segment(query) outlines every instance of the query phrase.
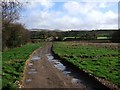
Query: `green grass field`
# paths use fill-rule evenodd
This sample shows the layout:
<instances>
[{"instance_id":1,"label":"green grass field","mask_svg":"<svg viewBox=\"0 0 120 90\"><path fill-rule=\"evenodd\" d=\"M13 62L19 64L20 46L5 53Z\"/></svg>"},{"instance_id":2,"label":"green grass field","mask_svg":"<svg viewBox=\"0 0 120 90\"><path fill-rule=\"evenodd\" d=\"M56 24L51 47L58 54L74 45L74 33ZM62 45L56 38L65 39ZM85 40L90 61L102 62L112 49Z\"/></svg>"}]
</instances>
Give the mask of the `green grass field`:
<instances>
[{"instance_id":1,"label":"green grass field","mask_svg":"<svg viewBox=\"0 0 120 90\"><path fill-rule=\"evenodd\" d=\"M76 39L81 37L65 37L64 36L63 40L70 39L75 39L76 38Z\"/></svg>"},{"instance_id":2,"label":"green grass field","mask_svg":"<svg viewBox=\"0 0 120 90\"><path fill-rule=\"evenodd\" d=\"M29 57L30 54L36 49L42 46L44 44L40 43L35 43L37 44L28 44L24 45L21 47L16 48L6 51L2 53L2 66L3 70L2 85L4 89L9 89L14 90L12 89L17 87L16 86L15 82L20 80L22 75L23 75L24 66L26 61Z\"/></svg>"},{"instance_id":3,"label":"green grass field","mask_svg":"<svg viewBox=\"0 0 120 90\"><path fill-rule=\"evenodd\" d=\"M65 42L55 42L53 45L53 51L61 57L63 58L74 65L75 65L80 69L87 71L89 73L98 77L100 77L110 81L115 84L118 85L120 84L120 68L119 64L120 62L118 57L120 57L120 53L119 55L118 50L114 50L106 48L94 46L93 48L93 46L85 45L78 45L75 43L71 44L73 43Z\"/></svg>"},{"instance_id":4,"label":"green grass field","mask_svg":"<svg viewBox=\"0 0 120 90\"><path fill-rule=\"evenodd\" d=\"M111 39L111 37L97 37L98 40L104 40Z\"/></svg>"}]
</instances>

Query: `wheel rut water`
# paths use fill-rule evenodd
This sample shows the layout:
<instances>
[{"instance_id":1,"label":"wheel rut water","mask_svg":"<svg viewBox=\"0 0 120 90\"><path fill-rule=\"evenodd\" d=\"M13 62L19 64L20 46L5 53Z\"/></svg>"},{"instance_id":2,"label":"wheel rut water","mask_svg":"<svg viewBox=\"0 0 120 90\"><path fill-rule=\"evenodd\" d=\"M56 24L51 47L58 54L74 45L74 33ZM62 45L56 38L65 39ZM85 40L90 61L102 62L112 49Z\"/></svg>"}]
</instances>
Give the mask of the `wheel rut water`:
<instances>
[{"instance_id":1,"label":"wheel rut water","mask_svg":"<svg viewBox=\"0 0 120 90\"><path fill-rule=\"evenodd\" d=\"M53 63L55 67L59 70L66 76L71 77L71 81L72 83L77 85L81 85L81 84L85 86L87 88L84 90L109 90L109 88L103 85L99 82L92 79L88 77L82 73L77 72L72 68L61 62L61 60L55 59L53 55L50 53L51 54L47 54L48 60L52 63Z\"/></svg>"}]
</instances>

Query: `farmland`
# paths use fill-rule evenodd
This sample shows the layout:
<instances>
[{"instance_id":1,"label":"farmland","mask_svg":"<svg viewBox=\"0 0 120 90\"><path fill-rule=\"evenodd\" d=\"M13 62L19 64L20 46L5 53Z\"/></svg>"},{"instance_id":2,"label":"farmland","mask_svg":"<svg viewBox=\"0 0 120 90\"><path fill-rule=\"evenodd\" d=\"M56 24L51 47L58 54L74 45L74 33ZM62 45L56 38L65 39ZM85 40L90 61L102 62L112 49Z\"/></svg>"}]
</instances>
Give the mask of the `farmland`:
<instances>
[{"instance_id":1,"label":"farmland","mask_svg":"<svg viewBox=\"0 0 120 90\"><path fill-rule=\"evenodd\" d=\"M120 73L119 75L120 70L119 63L120 63L118 57L119 59L120 54L119 54L117 49L111 48L107 48L106 46L98 44L99 45L90 45L81 43L71 42L55 42L53 45L53 49L54 53L58 55L59 57L64 58L67 62L71 63L81 70L88 72L88 73L98 77L102 78L111 82L117 85L120 85L120 80L119 82L120 77Z\"/></svg>"},{"instance_id":2,"label":"farmland","mask_svg":"<svg viewBox=\"0 0 120 90\"><path fill-rule=\"evenodd\" d=\"M100 2L79 2L79 0L75 0L69 1L65 0L64 2L51 2L54 0L47 0L44 2L35 2L25 1L25 3L18 0L2 0L1 7L0 38L1 44L0 53L0 85L2 90L31 89L41 88L52 89L56 89L60 88L67 89L75 88L79 90L120 90L120 60L119 62L120 55L118 52L119 48L117 44L120 43L120 28L115 22L119 21L117 15L119 3L117 2L113 3L105 2L106 3ZM106 4L110 4L107 6L106 8ZM44 1L40 0L38 1Z\"/></svg>"},{"instance_id":3,"label":"farmland","mask_svg":"<svg viewBox=\"0 0 120 90\"><path fill-rule=\"evenodd\" d=\"M2 64L3 68L2 66L3 70L3 78L2 76L3 81L2 79L3 83L2 83L3 85L3 89L8 89L12 88L12 89L17 87L16 84L16 82L20 81L22 76L23 76L23 72L25 63L27 59L28 59L30 54L36 49L43 45L45 43L41 44L43 43L37 43L33 44L27 44L20 47L19 47L12 49L9 50L2 53L3 56L2 57L3 66Z\"/></svg>"}]
</instances>

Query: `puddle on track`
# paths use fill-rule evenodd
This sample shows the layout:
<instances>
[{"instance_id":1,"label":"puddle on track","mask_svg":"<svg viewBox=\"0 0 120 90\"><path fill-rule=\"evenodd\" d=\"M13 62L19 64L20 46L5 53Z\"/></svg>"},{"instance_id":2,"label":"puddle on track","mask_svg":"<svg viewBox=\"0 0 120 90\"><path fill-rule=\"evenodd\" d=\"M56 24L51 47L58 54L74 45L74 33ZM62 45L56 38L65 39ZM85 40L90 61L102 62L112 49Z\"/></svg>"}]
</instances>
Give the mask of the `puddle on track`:
<instances>
[{"instance_id":1,"label":"puddle on track","mask_svg":"<svg viewBox=\"0 0 120 90\"><path fill-rule=\"evenodd\" d=\"M28 83L32 81L32 79L26 79L27 84Z\"/></svg>"},{"instance_id":2,"label":"puddle on track","mask_svg":"<svg viewBox=\"0 0 120 90\"><path fill-rule=\"evenodd\" d=\"M38 56L33 56L31 59L31 61L36 61L42 59Z\"/></svg>"},{"instance_id":3,"label":"puddle on track","mask_svg":"<svg viewBox=\"0 0 120 90\"><path fill-rule=\"evenodd\" d=\"M30 62L29 65L30 66L32 66L34 64Z\"/></svg>"},{"instance_id":4,"label":"puddle on track","mask_svg":"<svg viewBox=\"0 0 120 90\"><path fill-rule=\"evenodd\" d=\"M54 57L50 54L46 54L47 57L49 61L53 63L54 65L58 70L62 71L65 76L71 76L72 77L71 82L76 84L80 84L81 85L82 84L86 86L86 90L95 90L102 89L100 90L106 89L106 87L100 84L99 86L99 83L96 81L94 81L88 77L81 73L79 73L75 71L71 68L66 66L59 61L61 60L54 59Z\"/></svg>"},{"instance_id":5,"label":"puddle on track","mask_svg":"<svg viewBox=\"0 0 120 90\"><path fill-rule=\"evenodd\" d=\"M34 60L35 61L41 60L41 57L37 56L32 56L32 57L28 64L29 68L32 68L33 64Z\"/></svg>"},{"instance_id":6,"label":"puddle on track","mask_svg":"<svg viewBox=\"0 0 120 90\"><path fill-rule=\"evenodd\" d=\"M36 71L36 69L31 68L30 70L32 71Z\"/></svg>"},{"instance_id":7,"label":"puddle on track","mask_svg":"<svg viewBox=\"0 0 120 90\"><path fill-rule=\"evenodd\" d=\"M27 73L30 75L33 74L37 74L37 70L33 68L33 64L34 66L33 62L36 61L40 60L41 58L38 56L32 56L32 57L29 63L28 62L29 70ZM27 83L32 82L32 79L28 78L30 79L26 79L26 81Z\"/></svg>"},{"instance_id":8,"label":"puddle on track","mask_svg":"<svg viewBox=\"0 0 120 90\"><path fill-rule=\"evenodd\" d=\"M50 54L46 54L47 57L49 61L54 59L54 57Z\"/></svg>"},{"instance_id":9,"label":"puddle on track","mask_svg":"<svg viewBox=\"0 0 120 90\"><path fill-rule=\"evenodd\" d=\"M32 62L28 62L30 63L28 64L29 68L32 68L33 64Z\"/></svg>"},{"instance_id":10,"label":"puddle on track","mask_svg":"<svg viewBox=\"0 0 120 90\"><path fill-rule=\"evenodd\" d=\"M74 78L70 81L73 83L76 83L77 84L82 82L78 79Z\"/></svg>"},{"instance_id":11,"label":"puddle on track","mask_svg":"<svg viewBox=\"0 0 120 90\"><path fill-rule=\"evenodd\" d=\"M37 72L37 70L32 68L31 68L28 73L29 74L36 74Z\"/></svg>"},{"instance_id":12,"label":"puddle on track","mask_svg":"<svg viewBox=\"0 0 120 90\"><path fill-rule=\"evenodd\" d=\"M34 71L29 71L28 74L36 74L38 72Z\"/></svg>"}]
</instances>

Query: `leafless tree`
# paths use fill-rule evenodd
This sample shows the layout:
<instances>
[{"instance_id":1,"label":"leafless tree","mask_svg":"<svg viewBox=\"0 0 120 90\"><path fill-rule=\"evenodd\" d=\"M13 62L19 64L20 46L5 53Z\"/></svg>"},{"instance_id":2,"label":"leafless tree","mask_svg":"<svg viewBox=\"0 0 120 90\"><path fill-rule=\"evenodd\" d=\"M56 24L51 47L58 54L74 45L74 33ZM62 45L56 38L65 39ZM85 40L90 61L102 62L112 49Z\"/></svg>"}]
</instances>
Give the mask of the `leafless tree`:
<instances>
[{"instance_id":1,"label":"leafless tree","mask_svg":"<svg viewBox=\"0 0 120 90\"><path fill-rule=\"evenodd\" d=\"M0 6L2 7L2 21L5 22L9 23L13 22L18 19L19 19L19 11L21 8L21 4L16 0L2 0L2 2Z\"/></svg>"}]
</instances>

